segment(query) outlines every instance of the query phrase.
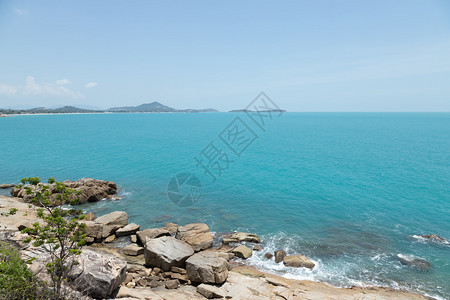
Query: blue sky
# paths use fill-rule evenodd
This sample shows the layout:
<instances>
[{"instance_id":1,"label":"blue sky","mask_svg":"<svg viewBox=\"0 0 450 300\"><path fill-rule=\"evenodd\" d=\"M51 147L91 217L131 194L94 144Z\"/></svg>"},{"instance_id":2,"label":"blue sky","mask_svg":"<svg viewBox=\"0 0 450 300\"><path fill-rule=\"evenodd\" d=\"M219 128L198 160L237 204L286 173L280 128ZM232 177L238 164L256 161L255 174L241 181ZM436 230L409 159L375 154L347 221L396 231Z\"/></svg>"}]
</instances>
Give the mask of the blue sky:
<instances>
[{"instance_id":1,"label":"blue sky","mask_svg":"<svg viewBox=\"0 0 450 300\"><path fill-rule=\"evenodd\" d=\"M108 1L16 1L0 0L0 108L21 108L42 106L53 107L69 104L104 108L157 101L176 108L216 108L223 111L245 107L260 91L264 91L282 108L292 111L450 111L450 1L421 0L371 1Z\"/></svg>"}]
</instances>

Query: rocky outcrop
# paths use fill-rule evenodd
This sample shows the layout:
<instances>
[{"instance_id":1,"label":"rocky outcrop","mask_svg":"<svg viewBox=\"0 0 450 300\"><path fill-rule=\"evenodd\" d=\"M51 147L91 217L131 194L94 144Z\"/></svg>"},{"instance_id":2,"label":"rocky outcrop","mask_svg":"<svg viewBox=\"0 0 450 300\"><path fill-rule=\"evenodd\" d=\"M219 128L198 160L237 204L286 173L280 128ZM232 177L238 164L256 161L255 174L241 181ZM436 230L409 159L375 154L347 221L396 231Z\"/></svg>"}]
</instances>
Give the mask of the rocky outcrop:
<instances>
[{"instance_id":1,"label":"rocky outcrop","mask_svg":"<svg viewBox=\"0 0 450 300\"><path fill-rule=\"evenodd\" d=\"M234 242L247 242L260 243L260 239L256 234L240 232L236 232L228 235L224 235L222 239L224 244L228 244Z\"/></svg>"},{"instance_id":2,"label":"rocky outcrop","mask_svg":"<svg viewBox=\"0 0 450 300\"><path fill-rule=\"evenodd\" d=\"M127 236L135 234L140 228L140 226L134 223L131 223L121 228L116 231L115 233L117 237L123 236Z\"/></svg>"},{"instance_id":3,"label":"rocky outcrop","mask_svg":"<svg viewBox=\"0 0 450 300\"><path fill-rule=\"evenodd\" d=\"M160 268L165 271L169 271L172 266L179 267L184 267L187 258L193 255L194 252L190 245L184 242L169 236L165 236L157 238L148 240L145 246L144 251L145 261L148 266Z\"/></svg>"},{"instance_id":4,"label":"rocky outcrop","mask_svg":"<svg viewBox=\"0 0 450 300\"><path fill-rule=\"evenodd\" d=\"M108 214L98 217L95 221L96 223L100 223L104 225L118 225L122 227L126 226L128 221L127 213L122 211L115 211Z\"/></svg>"},{"instance_id":5,"label":"rocky outcrop","mask_svg":"<svg viewBox=\"0 0 450 300\"><path fill-rule=\"evenodd\" d=\"M78 263L72 270L69 277L76 289L82 292L84 292L95 298L105 298L111 294L125 279L126 275L127 264L123 261L109 254L100 254L91 250L85 249L77 258Z\"/></svg>"},{"instance_id":6,"label":"rocky outcrop","mask_svg":"<svg viewBox=\"0 0 450 300\"><path fill-rule=\"evenodd\" d=\"M216 256L213 252L205 251L196 254L190 257L186 261L186 268L187 274L189 278L192 282L203 283L221 284L227 279L228 275L228 262L224 259Z\"/></svg>"},{"instance_id":7,"label":"rocky outcrop","mask_svg":"<svg viewBox=\"0 0 450 300\"><path fill-rule=\"evenodd\" d=\"M403 255L398 253L397 257L401 264L404 265L411 267L416 270L426 272L424 271L429 271L431 267L430 263L424 259L420 258L416 258L412 256Z\"/></svg>"},{"instance_id":8,"label":"rocky outcrop","mask_svg":"<svg viewBox=\"0 0 450 300\"><path fill-rule=\"evenodd\" d=\"M0 184L0 189L5 189L12 188L16 186L15 184Z\"/></svg>"},{"instance_id":9,"label":"rocky outcrop","mask_svg":"<svg viewBox=\"0 0 450 300\"><path fill-rule=\"evenodd\" d=\"M283 262L285 266L292 267L303 267L311 269L313 269L315 265L313 262L304 256L302 255L293 255L291 256L286 256L283 258Z\"/></svg>"},{"instance_id":10,"label":"rocky outcrop","mask_svg":"<svg viewBox=\"0 0 450 300\"><path fill-rule=\"evenodd\" d=\"M176 238L186 242L191 245L195 252L207 249L211 247L213 243L213 239L212 235L209 231L209 227L203 223L192 223L184 226L179 226L176 234Z\"/></svg>"},{"instance_id":11,"label":"rocky outcrop","mask_svg":"<svg viewBox=\"0 0 450 300\"><path fill-rule=\"evenodd\" d=\"M137 234L137 238L139 243L143 245L145 245L148 240L158 238L164 236L171 236L170 232L165 228L153 228L151 229L146 229L142 231L138 231Z\"/></svg>"},{"instance_id":12,"label":"rocky outcrop","mask_svg":"<svg viewBox=\"0 0 450 300\"><path fill-rule=\"evenodd\" d=\"M252 256L252 250L243 245L241 245L232 250L232 254L233 253L238 257L244 259L246 259Z\"/></svg>"},{"instance_id":13,"label":"rocky outcrop","mask_svg":"<svg viewBox=\"0 0 450 300\"><path fill-rule=\"evenodd\" d=\"M76 181L63 181L62 183L67 187L75 190L78 194L71 194L72 199L78 198L80 204L99 201L106 198L117 198L117 186L112 182L102 180L98 180L90 178L83 178ZM55 184L40 183L37 185L32 185L28 184L20 187L13 187L11 190L11 195L20 198L24 199L24 201L30 202L34 198L36 191L40 190L43 185L49 186L48 191L56 196L55 188ZM26 189L27 187L31 189L31 194L28 194Z\"/></svg>"},{"instance_id":14,"label":"rocky outcrop","mask_svg":"<svg viewBox=\"0 0 450 300\"><path fill-rule=\"evenodd\" d=\"M430 235L423 235L419 237L421 237L428 240L438 243L449 245L450 245L450 241L448 241L445 239L437 235L433 234L428 234Z\"/></svg>"}]
</instances>

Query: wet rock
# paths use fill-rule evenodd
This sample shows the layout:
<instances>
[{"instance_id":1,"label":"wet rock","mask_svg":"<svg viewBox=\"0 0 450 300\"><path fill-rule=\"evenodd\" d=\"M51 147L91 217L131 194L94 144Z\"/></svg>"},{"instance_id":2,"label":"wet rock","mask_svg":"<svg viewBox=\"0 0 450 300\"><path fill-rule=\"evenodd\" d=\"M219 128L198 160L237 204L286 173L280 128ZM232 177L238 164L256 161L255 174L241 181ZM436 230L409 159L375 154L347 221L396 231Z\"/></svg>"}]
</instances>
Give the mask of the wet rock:
<instances>
[{"instance_id":1,"label":"wet rock","mask_svg":"<svg viewBox=\"0 0 450 300\"><path fill-rule=\"evenodd\" d=\"M285 256L286 256L286 252L283 250L278 250L274 252L275 260L276 263L278 263L282 262Z\"/></svg>"},{"instance_id":2,"label":"wet rock","mask_svg":"<svg viewBox=\"0 0 450 300\"><path fill-rule=\"evenodd\" d=\"M147 229L142 231L138 231L137 234L138 242L142 244L143 245L145 245L148 240L158 238L164 236L171 236L168 230L164 228L154 228L152 229Z\"/></svg>"},{"instance_id":3,"label":"wet rock","mask_svg":"<svg viewBox=\"0 0 450 300\"><path fill-rule=\"evenodd\" d=\"M265 253L264 257L267 259L271 259L273 256L273 254L269 252Z\"/></svg>"},{"instance_id":4,"label":"wet rock","mask_svg":"<svg viewBox=\"0 0 450 300\"><path fill-rule=\"evenodd\" d=\"M123 261L111 255L105 254L100 254L85 248L82 253L77 257L78 263L73 269L69 275L70 280L72 281L77 290L88 293L91 296L97 298L105 298L111 294L126 278L126 274L127 264Z\"/></svg>"},{"instance_id":5,"label":"wet rock","mask_svg":"<svg viewBox=\"0 0 450 300\"><path fill-rule=\"evenodd\" d=\"M252 256L252 250L243 245L241 245L232 250L232 253L236 255L238 257L244 259L246 259Z\"/></svg>"},{"instance_id":6,"label":"wet rock","mask_svg":"<svg viewBox=\"0 0 450 300\"><path fill-rule=\"evenodd\" d=\"M429 271L431 267L430 263L424 259L419 258L415 258L411 256L401 255L403 254L398 254L397 257L402 265L410 266L411 267L417 270L422 271Z\"/></svg>"},{"instance_id":7,"label":"wet rock","mask_svg":"<svg viewBox=\"0 0 450 300\"><path fill-rule=\"evenodd\" d=\"M208 299L221 298L225 298L226 296L226 292L215 286L201 283L203 284L198 285L197 288L197 292L204 296L204 297Z\"/></svg>"},{"instance_id":8,"label":"wet rock","mask_svg":"<svg viewBox=\"0 0 450 300\"><path fill-rule=\"evenodd\" d=\"M212 235L209 231L209 227L203 223L192 223L184 226L179 226L176 234L176 238L186 242L191 245L195 252L207 249L211 247L213 243L213 239Z\"/></svg>"},{"instance_id":9,"label":"wet rock","mask_svg":"<svg viewBox=\"0 0 450 300\"><path fill-rule=\"evenodd\" d=\"M228 262L225 260L216 256L213 252L208 252L204 251L196 254L190 257L186 261L186 269L189 279L193 282L201 283L205 283L220 284L224 282L228 276Z\"/></svg>"},{"instance_id":10,"label":"wet rock","mask_svg":"<svg viewBox=\"0 0 450 300\"><path fill-rule=\"evenodd\" d=\"M303 267L311 269L314 268L315 264L310 260L304 256L302 255L293 255L291 256L286 256L283 258L283 262L285 266L292 267Z\"/></svg>"},{"instance_id":11,"label":"wet rock","mask_svg":"<svg viewBox=\"0 0 450 300\"><path fill-rule=\"evenodd\" d=\"M144 253L145 257L145 261L148 266L156 267L160 268L165 271L169 271L172 266L179 267L184 267L186 259L194 254L194 252L190 245L184 242L168 236L165 236L157 238L148 240L145 246Z\"/></svg>"},{"instance_id":12,"label":"wet rock","mask_svg":"<svg viewBox=\"0 0 450 300\"><path fill-rule=\"evenodd\" d=\"M144 248L136 245L131 244L126 246L123 249L123 253L130 256L136 256L144 253Z\"/></svg>"},{"instance_id":13,"label":"wet rock","mask_svg":"<svg viewBox=\"0 0 450 300\"><path fill-rule=\"evenodd\" d=\"M240 232L237 232L232 234L223 236L223 243L226 244L233 242L247 242L260 243L260 239L256 234Z\"/></svg>"},{"instance_id":14,"label":"wet rock","mask_svg":"<svg viewBox=\"0 0 450 300\"><path fill-rule=\"evenodd\" d=\"M254 245L253 250L256 251L262 251L262 247L259 245Z\"/></svg>"},{"instance_id":15,"label":"wet rock","mask_svg":"<svg viewBox=\"0 0 450 300\"><path fill-rule=\"evenodd\" d=\"M427 235L422 235L421 237L429 240L435 242L445 244L450 244L450 242L443 238L434 234L431 234Z\"/></svg>"},{"instance_id":16,"label":"wet rock","mask_svg":"<svg viewBox=\"0 0 450 300\"><path fill-rule=\"evenodd\" d=\"M95 221L104 225L119 225L122 227L127 225L128 220L127 213L122 211L115 211L108 214L98 217Z\"/></svg>"},{"instance_id":17,"label":"wet rock","mask_svg":"<svg viewBox=\"0 0 450 300\"><path fill-rule=\"evenodd\" d=\"M123 236L127 236L135 234L138 230L139 230L140 226L134 223L130 223L124 227L118 229L115 233L117 237Z\"/></svg>"}]
</instances>

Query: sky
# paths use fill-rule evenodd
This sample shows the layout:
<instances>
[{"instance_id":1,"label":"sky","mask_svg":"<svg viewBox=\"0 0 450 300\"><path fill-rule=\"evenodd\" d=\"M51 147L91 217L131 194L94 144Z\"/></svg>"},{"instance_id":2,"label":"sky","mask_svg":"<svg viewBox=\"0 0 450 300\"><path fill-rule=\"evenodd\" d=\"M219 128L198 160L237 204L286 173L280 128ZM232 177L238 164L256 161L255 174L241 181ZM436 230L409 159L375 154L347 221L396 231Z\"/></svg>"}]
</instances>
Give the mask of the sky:
<instances>
[{"instance_id":1,"label":"sky","mask_svg":"<svg viewBox=\"0 0 450 300\"><path fill-rule=\"evenodd\" d=\"M450 0L352 1L348 0L286 1L117 1L0 0L0 108L60 107L66 105L103 109L116 106L135 105L156 101L175 108L215 108L221 111L244 108L263 90L280 108L290 111L324 111L328 112L379 111L450 111Z\"/></svg>"}]
</instances>

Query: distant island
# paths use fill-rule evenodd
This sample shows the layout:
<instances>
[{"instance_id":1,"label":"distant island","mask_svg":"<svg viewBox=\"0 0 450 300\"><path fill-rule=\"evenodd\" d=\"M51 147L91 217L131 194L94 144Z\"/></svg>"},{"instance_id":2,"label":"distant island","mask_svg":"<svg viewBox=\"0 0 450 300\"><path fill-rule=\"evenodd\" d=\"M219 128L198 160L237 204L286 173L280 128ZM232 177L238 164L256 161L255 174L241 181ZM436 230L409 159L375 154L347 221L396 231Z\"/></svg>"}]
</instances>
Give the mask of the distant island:
<instances>
[{"instance_id":1,"label":"distant island","mask_svg":"<svg viewBox=\"0 0 450 300\"><path fill-rule=\"evenodd\" d=\"M52 109L41 107L30 109L19 110L13 109L0 109L0 115L7 115L30 114L54 114L87 113L177 113L201 113L218 112L218 110L210 108L206 109L175 109L164 105L158 102L154 102L150 103L144 104L137 106L132 106L116 107L110 108L106 110L94 110L78 108L73 106L64 106L60 108Z\"/></svg>"}]
</instances>

